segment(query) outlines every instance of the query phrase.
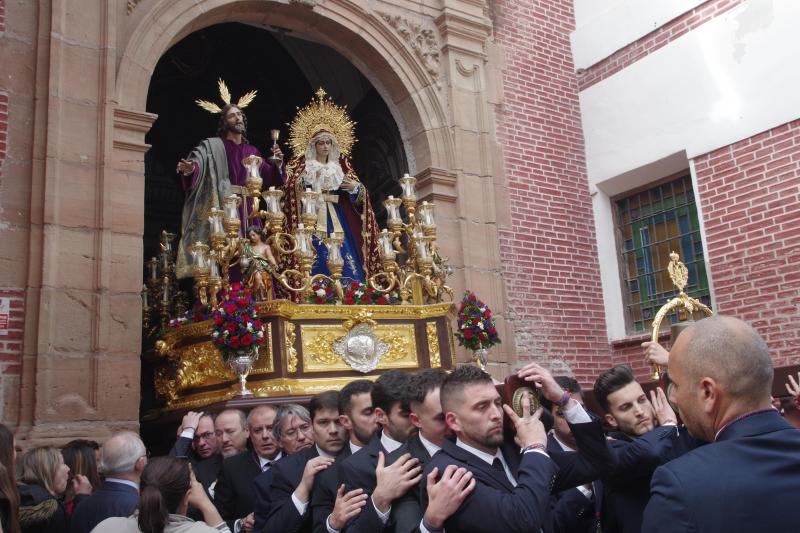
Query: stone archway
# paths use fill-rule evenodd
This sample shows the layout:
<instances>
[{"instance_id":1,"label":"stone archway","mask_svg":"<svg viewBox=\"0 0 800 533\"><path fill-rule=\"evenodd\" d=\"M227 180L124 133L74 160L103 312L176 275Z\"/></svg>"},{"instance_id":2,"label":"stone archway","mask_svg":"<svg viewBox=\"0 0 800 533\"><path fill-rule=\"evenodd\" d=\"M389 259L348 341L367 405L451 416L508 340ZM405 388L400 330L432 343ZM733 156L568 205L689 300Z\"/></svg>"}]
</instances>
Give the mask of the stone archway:
<instances>
[{"instance_id":1,"label":"stone archway","mask_svg":"<svg viewBox=\"0 0 800 533\"><path fill-rule=\"evenodd\" d=\"M117 114L144 112L150 77L158 60L170 46L195 30L218 23L235 21L260 26L267 25L287 29L332 47L350 60L370 81L389 105L405 142L411 171L418 172L428 168L452 168L454 162L453 141L449 128L445 99L437 91L439 73L431 67L426 69L402 39L403 31L395 31L391 25L391 15L379 12L369 12L345 0L335 0L279 2L260 2L241 0L162 0L142 14L120 57L117 78ZM155 117L142 115L140 125L133 130L141 133L141 126ZM114 130L126 129L125 121L119 121ZM130 133L122 135L131 142Z\"/></svg>"},{"instance_id":2,"label":"stone archway","mask_svg":"<svg viewBox=\"0 0 800 533\"><path fill-rule=\"evenodd\" d=\"M144 137L157 117L144 111L151 76L158 59L170 46L198 28L229 21L284 28L331 47L346 57L366 76L389 107L401 133L410 170L417 176L420 198L436 201L441 250L456 268L453 284L457 291L467 286L477 290L498 313L498 329L507 334L501 313L505 306L497 231L505 215L495 207L507 204L505 185L495 175L502 174L494 128L494 107L501 104L495 80L486 70L499 63L490 41L492 28L484 0L425 0L411 9L380 0L132 0L77 15L52 5L42 16L51 47L37 66L36 160L32 217L42 222L31 234L24 354L22 362L18 435L35 443L60 442L74 436L103 437L113 430L138 426L144 202ZM514 346L506 344L492 355L497 375L503 375L502 363Z\"/></svg>"}]
</instances>

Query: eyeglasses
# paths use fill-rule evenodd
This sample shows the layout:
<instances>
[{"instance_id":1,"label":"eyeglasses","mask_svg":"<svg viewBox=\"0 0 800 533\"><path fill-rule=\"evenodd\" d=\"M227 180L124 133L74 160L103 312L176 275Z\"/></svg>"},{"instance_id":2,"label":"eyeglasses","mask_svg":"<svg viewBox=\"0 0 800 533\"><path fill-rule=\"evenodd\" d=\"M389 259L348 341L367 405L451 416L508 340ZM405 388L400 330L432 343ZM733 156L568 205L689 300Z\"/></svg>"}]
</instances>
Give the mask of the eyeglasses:
<instances>
[{"instance_id":1,"label":"eyeglasses","mask_svg":"<svg viewBox=\"0 0 800 533\"><path fill-rule=\"evenodd\" d=\"M281 437L291 440L296 440L299 436L299 431L306 435L311 431L311 425L308 423L304 423L299 426L290 428L282 433Z\"/></svg>"},{"instance_id":2,"label":"eyeglasses","mask_svg":"<svg viewBox=\"0 0 800 533\"><path fill-rule=\"evenodd\" d=\"M193 439L196 441L202 440L206 440L207 441L211 439L217 435L213 432L209 431L201 434L195 434Z\"/></svg>"}]
</instances>

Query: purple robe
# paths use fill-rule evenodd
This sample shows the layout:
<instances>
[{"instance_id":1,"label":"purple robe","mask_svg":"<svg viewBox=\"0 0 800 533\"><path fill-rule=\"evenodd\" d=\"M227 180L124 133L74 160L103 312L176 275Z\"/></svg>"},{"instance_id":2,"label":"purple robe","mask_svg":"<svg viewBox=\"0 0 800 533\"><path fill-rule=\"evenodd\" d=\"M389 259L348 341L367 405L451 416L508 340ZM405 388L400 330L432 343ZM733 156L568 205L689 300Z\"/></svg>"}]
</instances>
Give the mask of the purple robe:
<instances>
[{"instance_id":1,"label":"purple robe","mask_svg":"<svg viewBox=\"0 0 800 533\"><path fill-rule=\"evenodd\" d=\"M282 187L286 177L282 167L280 169L261 156L260 151L254 146L244 143L238 144L229 139L222 139L224 144L228 162L229 180L231 185L244 187L247 175L247 170L241 161L247 157L254 156L262 157L262 163L260 169L260 174L263 180L262 189L267 189L271 186ZM255 225L263 228L263 221L259 218L246 220L244 205L240 205L239 214L242 225L239 235L243 237L248 226ZM193 173L189 176L182 176L183 185L185 190L190 190L195 187L200 176L198 167L195 163Z\"/></svg>"}]
</instances>

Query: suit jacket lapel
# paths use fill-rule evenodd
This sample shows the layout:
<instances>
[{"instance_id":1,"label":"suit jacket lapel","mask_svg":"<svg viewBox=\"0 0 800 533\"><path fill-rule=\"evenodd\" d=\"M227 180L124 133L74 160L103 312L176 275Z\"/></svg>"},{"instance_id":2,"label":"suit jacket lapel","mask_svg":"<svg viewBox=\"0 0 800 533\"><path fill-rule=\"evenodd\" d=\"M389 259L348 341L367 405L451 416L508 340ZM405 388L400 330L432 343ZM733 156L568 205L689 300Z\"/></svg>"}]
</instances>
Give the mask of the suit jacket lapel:
<instances>
[{"instance_id":1,"label":"suit jacket lapel","mask_svg":"<svg viewBox=\"0 0 800 533\"><path fill-rule=\"evenodd\" d=\"M455 458L482 472L491 478L508 491L513 491L513 486L505 473L495 469L494 467L475 455L459 447L455 444L445 441L443 449L449 454Z\"/></svg>"}]
</instances>

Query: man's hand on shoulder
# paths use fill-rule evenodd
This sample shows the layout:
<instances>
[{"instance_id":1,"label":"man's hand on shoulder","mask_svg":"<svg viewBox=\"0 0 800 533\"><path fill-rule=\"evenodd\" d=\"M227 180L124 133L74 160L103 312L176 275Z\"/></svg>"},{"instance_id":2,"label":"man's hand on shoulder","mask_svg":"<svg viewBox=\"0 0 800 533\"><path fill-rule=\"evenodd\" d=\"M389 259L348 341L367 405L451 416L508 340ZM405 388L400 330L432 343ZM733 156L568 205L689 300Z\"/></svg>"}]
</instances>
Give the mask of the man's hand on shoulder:
<instances>
[{"instance_id":1,"label":"man's hand on shoulder","mask_svg":"<svg viewBox=\"0 0 800 533\"><path fill-rule=\"evenodd\" d=\"M437 483L438 468L434 468L428 475L426 484L428 497L428 505L423 520L425 525L438 529L443 527L445 521L457 511L475 487L476 482L471 471L449 464L445 469L441 479Z\"/></svg>"},{"instance_id":2,"label":"man's hand on shoulder","mask_svg":"<svg viewBox=\"0 0 800 533\"><path fill-rule=\"evenodd\" d=\"M419 464L419 460L406 453L389 466L385 466L385 456L383 452L379 452L376 474L377 484L372 496L373 502L378 510L385 513L390 507L392 502L404 494L421 480L421 468Z\"/></svg>"}]
</instances>

